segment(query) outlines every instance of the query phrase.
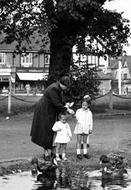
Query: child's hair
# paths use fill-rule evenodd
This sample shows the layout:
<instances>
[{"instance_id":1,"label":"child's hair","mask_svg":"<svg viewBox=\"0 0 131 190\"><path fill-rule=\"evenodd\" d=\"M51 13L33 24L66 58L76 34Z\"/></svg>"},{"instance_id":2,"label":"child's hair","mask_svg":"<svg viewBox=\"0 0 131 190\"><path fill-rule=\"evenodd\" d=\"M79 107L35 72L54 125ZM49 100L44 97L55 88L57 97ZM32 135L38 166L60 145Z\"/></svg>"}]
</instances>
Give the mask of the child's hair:
<instances>
[{"instance_id":1,"label":"child's hair","mask_svg":"<svg viewBox=\"0 0 131 190\"><path fill-rule=\"evenodd\" d=\"M91 97L89 95L85 95L82 100L81 103L86 102L90 105L91 105Z\"/></svg>"},{"instance_id":2,"label":"child's hair","mask_svg":"<svg viewBox=\"0 0 131 190\"><path fill-rule=\"evenodd\" d=\"M59 121L60 120L62 116L66 116L66 112L60 112L58 116Z\"/></svg>"}]
</instances>

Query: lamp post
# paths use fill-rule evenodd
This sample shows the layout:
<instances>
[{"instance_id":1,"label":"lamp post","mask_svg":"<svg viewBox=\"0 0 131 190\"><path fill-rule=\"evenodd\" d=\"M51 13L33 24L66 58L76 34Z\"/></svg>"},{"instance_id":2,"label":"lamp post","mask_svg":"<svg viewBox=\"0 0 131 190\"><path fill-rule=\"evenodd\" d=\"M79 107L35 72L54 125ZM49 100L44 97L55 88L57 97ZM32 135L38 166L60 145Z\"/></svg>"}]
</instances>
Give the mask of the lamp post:
<instances>
[{"instance_id":1,"label":"lamp post","mask_svg":"<svg viewBox=\"0 0 131 190\"><path fill-rule=\"evenodd\" d=\"M11 99L12 85L11 76L10 74L9 83L9 87L8 100L8 115L12 114L11 113Z\"/></svg>"},{"instance_id":2,"label":"lamp post","mask_svg":"<svg viewBox=\"0 0 131 190\"><path fill-rule=\"evenodd\" d=\"M121 95L121 91L122 87L121 82L122 81L121 74L122 61L122 57L120 57L122 56L118 57L118 85L119 95Z\"/></svg>"}]
</instances>

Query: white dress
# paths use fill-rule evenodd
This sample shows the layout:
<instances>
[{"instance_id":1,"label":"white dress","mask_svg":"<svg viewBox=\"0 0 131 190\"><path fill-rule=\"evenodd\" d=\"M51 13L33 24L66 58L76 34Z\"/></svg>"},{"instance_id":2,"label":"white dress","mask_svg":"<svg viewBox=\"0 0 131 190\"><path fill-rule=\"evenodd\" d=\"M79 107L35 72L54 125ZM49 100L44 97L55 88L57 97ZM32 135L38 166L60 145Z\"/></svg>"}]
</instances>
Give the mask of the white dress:
<instances>
[{"instance_id":1,"label":"white dress","mask_svg":"<svg viewBox=\"0 0 131 190\"><path fill-rule=\"evenodd\" d=\"M92 113L89 108L86 110L85 110L81 108L77 110L76 113L76 118L77 122L75 127L74 134L89 134L89 131L93 129L93 120Z\"/></svg>"},{"instance_id":2,"label":"white dress","mask_svg":"<svg viewBox=\"0 0 131 190\"><path fill-rule=\"evenodd\" d=\"M61 121L57 121L53 126L52 130L55 132L57 132L56 135L55 140L54 138L54 143L68 143L70 140L72 136L71 130L69 124L67 123L62 123Z\"/></svg>"}]
</instances>

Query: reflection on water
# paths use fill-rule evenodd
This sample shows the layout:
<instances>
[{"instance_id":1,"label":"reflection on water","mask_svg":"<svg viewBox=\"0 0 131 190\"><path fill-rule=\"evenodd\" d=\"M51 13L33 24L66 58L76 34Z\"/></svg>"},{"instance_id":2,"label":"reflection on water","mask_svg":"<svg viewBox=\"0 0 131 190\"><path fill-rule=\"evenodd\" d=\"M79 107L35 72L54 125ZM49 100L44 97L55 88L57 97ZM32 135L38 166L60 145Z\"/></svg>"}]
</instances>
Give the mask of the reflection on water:
<instances>
[{"instance_id":1,"label":"reflection on water","mask_svg":"<svg viewBox=\"0 0 131 190\"><path fill-rule=\"evenodd\" d=\"M45 174L40 174L32 176L31 172L29 171L10 175L2 177L0 177L0 190L56 190L107 190L131 190L131 169L128 169L128 173L129 175L127 179L106 180L102 180L101 177L101 172L98 170L90 171L86 169L88 168L73 168L73 170L67 167L62 166L53 171Z\"/></svg>"}]
</instances>

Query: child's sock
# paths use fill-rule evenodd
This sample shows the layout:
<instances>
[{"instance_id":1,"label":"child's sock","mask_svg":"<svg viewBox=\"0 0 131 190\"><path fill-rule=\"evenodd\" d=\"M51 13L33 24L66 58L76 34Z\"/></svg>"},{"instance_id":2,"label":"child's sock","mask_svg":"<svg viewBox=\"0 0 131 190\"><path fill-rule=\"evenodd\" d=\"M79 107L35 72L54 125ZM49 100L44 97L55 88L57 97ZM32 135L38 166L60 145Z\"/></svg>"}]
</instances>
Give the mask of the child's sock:
<instances>
[{"instance_id":1,"label":"child's sock","mask_svg":"<svg viewBox=\"0 0 131 190\"><path fill-rule=\"evenodd\" d=\"M77 155L81 154L81 150L79 149L77 149Z\"/></svg>"},{"instance_id":2,"label":"child's sock","mask_svg":"<svg viewBox=\"0 0 131 190\"><path fill-rule=\"evenodd\" d=\"M56 157L59 157L59 153L56 153Z\"/></svg>"},{"instance_id":3,"label":"child's sock","mask_svg":"<svg viewBox=\"0 0 131 190\"><path fill-rule=\"evenodd\" d=\"M64 153L62 153L62 158L65 157L66 154Z\"/></svg>"},{"instance_id":4,"label":"child's sock","mask_svg":"<svg viewBox=\"0 0 131 190\"><path fill-rule=\"evenodd\" d=\"M62 153L62 158L63 160L67 160L66 155L66 153Z\"/></svg>"},{"instance_id":5,"label":"child's sock","mask_svg":"<svg viewBox=\"0 0 131 190\"><path fill-rule=\"evenodd\" d=\"M60 158L58 153L56 153L56 160L59 161L60 161Z\"/></svg>"},{"instance_id":6,"label":"child's sock","mask_svg":"<svg viewBox=\"0 0 131 190\"><path fill-rule=\"evenodd\" d=\"M83 149L83 153L84 155L87 154L87 149Z\"/></svg>"}]
</instances>

